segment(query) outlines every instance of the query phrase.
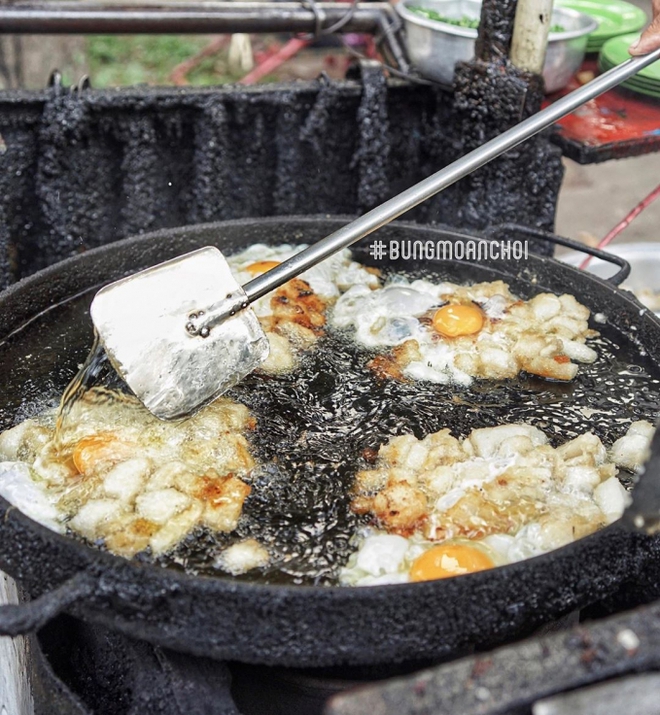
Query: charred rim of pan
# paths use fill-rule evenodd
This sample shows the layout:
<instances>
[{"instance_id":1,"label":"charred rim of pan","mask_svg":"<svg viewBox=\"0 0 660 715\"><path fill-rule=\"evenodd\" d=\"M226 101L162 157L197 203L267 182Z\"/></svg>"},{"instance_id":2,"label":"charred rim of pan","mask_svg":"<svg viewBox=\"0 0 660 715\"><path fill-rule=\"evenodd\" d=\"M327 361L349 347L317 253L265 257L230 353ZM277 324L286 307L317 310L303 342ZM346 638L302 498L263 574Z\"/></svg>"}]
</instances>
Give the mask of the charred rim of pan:
<instances>
[{"instance_id":1,"label":"charred rim of pan","mask_svg":"<svg viewBox=\"0 0 660 715\"><path fill-rule=\"evenodd\" d=\"M626 543L619 524L548 554L491 571L446 581L361 589L271 586L236 582L230 578L200 578L142 564L138 568L121 558L89 548L38 525L0 499L8 528L29 538L27 552L11 548L14 542L6 542L2 562L8 572L20 579L25 578L34 593L40 593L85 568L98 577L108 573L127 586L139 572L146 591L152 593L156 584L176 590L176 583L201 595L224 591L248 599L264 596L283 599L283 603L304 601L307 594L345 606L363 601L377 603L383 593L404 597L411 595L411 604L424 595L461 593L463 584L480 589L497 580L496 573L524 579L529 568L556 567L576 554L597 556L601 541L611 545ZM221 245L236 248L264 238L264 227L272 232L272 242L316 240L342 225L344 220L295 218L242 220L220 224L161 231L149 235L126 240L116 247L107 246L49 268L9 289L2 298L6 308L0 319L0 329L5 337L47 306L95 286L217 239L223 230L236 236ZM513 267L502 262L501 277L509 281L538 282L537 289L552 289L551 284L561 283L560 289L571 293L594 310L616 311L622 333L632 336L636 344L657 357L660 352L660 323L648 313L640 314L641 306L633 297L615 290L611 285L545 258L533 257L525 267ZM435 229L400 223L379 231L379 238L387 241L412 236L423 239L447 238ZM46 564L46 551L31 554L44 544L52 546L52 551L72 556L68 564ZM131 265L129 270L115 267L114 251L120 251L120 265ZM343 655L345 661L366 662L364 656ZM43 571L35 574L35 564L41 563ZM30 563L23 569L22 564L26 556ZM622 553L620 559L630 561L629 557ZM194 646L186 646L187 651L195 652ZM329 655L324 662L337 659ZM391 657L383 650L382 658ZM357 259L364 260L359 250ZM256 655L245 656L254 661Z\"/></svg>"}]
</instances>

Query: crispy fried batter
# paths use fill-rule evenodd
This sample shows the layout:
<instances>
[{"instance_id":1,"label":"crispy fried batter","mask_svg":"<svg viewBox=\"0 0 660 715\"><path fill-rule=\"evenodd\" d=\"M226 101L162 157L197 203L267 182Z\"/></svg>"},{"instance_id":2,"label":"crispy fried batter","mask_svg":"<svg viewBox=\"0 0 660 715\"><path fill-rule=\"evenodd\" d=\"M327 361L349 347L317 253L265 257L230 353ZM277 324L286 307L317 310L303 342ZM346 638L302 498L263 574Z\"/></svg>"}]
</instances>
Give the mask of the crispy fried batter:
<instances>
[{"instance_id":1,"label":"crispy fried batter","mask_svg":"<svg viewBox=\"0 0 660 715\"><path fill-rule=\"evenodd\" d=\"M323 327L326 321L324 312L326 307L326 302L314 292L306 281L297 278L288 282L276 291L272 297L270 303L276 325L283 320L295 323L312 331L317 335L323 334Z\"/></svg>"},{"instance_id":2,"label":"crispy fried batter","mask_svg":"<svg viewBox=\"0 0 660 715\"><path fill-rule=\"evenodd\" d=\"M412 533L425 517L428 509L427 499L424 493L406 482L400 482L388 486L377 494L372 500L372 510L381 525L391 532L404 535Z\"/></svg>"},{"instance_id":3,"label":"crispy fried batter","mask_svg":"<svg viewBox=\"0 0 660 715\"><path fill-rule=\"evenodd\" d=\"M563 543L596 530L614 518L623 504L622 488L616 485L615 465L607 461L607 452L597 436L588 432L555 449L540 430L528 425L514 424L475 430L464 440L455 439L446 429L420 440L409 434L395 437L381 447L372 469L360 471L356 476L352 510L359 514L371 514L379 527L392 534L407 535L417 532L429 540L480 539L496 534L515 534L528 524L542 524L540 540ZM607 481L609 497L600 488Z\"/></svg>"},{"instance_id":4,"label":"crispy fried batter","mask_svg":"<svg viewBox=\"0 0 660 715\"><path fill-rule=\"evenodd\" d=\"M367 364L368 368L380 379L390 379L405 380L403 370L413 361L423 359L419 350L419 343L415 340L409 340L393 348L390 353L378 355Z\"/></svg>"},{"instance_id":5,"label":"crispy fried batter","mask_svg":"<svg viewBox=\"0 0 660 715\"><path fill-rule=\"evenodd\" d=\"M155 555L174 546L194 527L201 524L220 531L230 531L235 528L251 488L241 477L246 477L255 464L244 432L255 428L256 423L246 407L226 398L219 398L183 423L164 423L156 419L134 400L120 395L115 400L106 392L99 396L94 388L73 410L56 443L51 429L50 439L34 454L32 468L57 500L57 507L71 529L92 541L104 540L110 551L129 557L149 547Z\"/></svg>"}]
</instances>

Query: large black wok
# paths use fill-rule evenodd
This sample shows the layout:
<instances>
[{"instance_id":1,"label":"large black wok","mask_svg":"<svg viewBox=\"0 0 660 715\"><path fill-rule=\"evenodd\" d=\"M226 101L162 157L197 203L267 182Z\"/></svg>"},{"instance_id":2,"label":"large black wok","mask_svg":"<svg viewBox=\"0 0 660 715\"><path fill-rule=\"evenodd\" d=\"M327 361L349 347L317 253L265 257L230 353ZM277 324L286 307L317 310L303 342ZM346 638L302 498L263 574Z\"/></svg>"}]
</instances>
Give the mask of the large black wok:
<instances>
[{"instance_id":1,"label":"large black wok","mask_svg":"<svg viewBox=\"0 0 660 715\"><path fill-rule=\"evenodd\" d=\"M194 654L259 663L309 667L437 658L471 645L486 646L528 633L539 625L613 594L642 576L658 544L647 532L660 505L660 472L653 468L643 475L634 504L620 522L566 547L537 558L493 570L435 582L361 588L248 583L225 577L195 576L153 564L124 560L43 528L0 499L0 568L18 580L33 601L0 609L0 633L17 634L36 629L63 610L136 637ZM259 242L311 242L334 231L342 222L323 218L249 219L162 231L99 248L46 269L5 291L0 297L0 346L5 362L0 368L5 383L0 398L2 430L26 417L62 391L92 342L89 322L67 319L68 299L85 292L91 298L94 288L128 273L209 243L228 249ZM611 382L585 378L577 391L565 387L551 392L537 381L523 387L516 413L517 387L492 386L494 397L464 411L458 433L481 424L496 423L496 401L506 394L512 415L534 417L534 410L523 405L529 395L539 395L559 441L592 428L610 442L625 432L627 418L657 418L660 400L660 321L614 285L531 253L527 262L491 261L479 263L401 261L396 267L427 271L459 281L504 279L523 297L543 290L571 293L590 308L609 317L603 329L617 345L601 359L634 364L625 376ZM462 240L466 237L428 227L399 223L380 230L379 240ZM572 401L578 399L602 405L618 418L566 419ZM356 249L359 260L370 261L366 247ZM484 382L480 387L483 398L491 388ZM65 306L41 315L61 302Z\"/></svg>"}]
</instances>

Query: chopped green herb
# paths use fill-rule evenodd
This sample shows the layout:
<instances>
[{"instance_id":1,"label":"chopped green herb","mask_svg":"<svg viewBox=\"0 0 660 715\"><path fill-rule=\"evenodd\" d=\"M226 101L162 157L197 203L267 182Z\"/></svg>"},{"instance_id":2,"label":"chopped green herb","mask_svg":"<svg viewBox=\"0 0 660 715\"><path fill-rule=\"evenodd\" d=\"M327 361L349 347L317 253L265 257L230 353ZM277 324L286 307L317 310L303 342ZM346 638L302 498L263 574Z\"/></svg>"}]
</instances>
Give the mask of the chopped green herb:
<instances>
[{"instance_id":1,"label":"chopped green herb","mask_svg":"<svg viewBox=\"0 0 660 715\"><path fill-rule=\"evenodd\" d=\"M425 17L431 20L466 28L474 29L478 29L480 20L475 18L471 18L467 16L463 16L460 18L454 18L443 15L432 9L419 6L409 6L408 10ZM550 26L550 33L556 33L565 32L565 28L562 25L557 24Z\"/></svg>"},{"instance_id":2,"label":"chopped green herb","mask_svg":"<svg viewBox=\"0 0 660 715\"><path fill-rule=\"evenodd\" d=\"M466 28L477 29L479 25L479 19L471 18L467 16L464 16L460 18L453 18L445 16L432 9L416 6L409 6L410 10L431 20Z\"/></svg>"}]
</instances>

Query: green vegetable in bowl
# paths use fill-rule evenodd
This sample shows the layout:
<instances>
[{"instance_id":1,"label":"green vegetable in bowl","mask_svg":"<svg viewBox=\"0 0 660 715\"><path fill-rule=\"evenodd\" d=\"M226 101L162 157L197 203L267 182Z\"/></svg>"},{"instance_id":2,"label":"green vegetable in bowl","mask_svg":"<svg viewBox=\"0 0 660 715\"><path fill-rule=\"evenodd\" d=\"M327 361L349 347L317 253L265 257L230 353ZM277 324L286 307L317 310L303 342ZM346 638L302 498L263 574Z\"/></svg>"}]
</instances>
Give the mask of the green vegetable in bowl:
<instances>
[{"instance_id":1,"label":"green vegetable in bowl","mask_svg":"<svg viewBox=\"0 0 660 715\"><path fill-rule=\"evenodd\" d=\"M460 18L454 18L443 15L432 9L419 6L409 6L408 9L413 12L434 21L446 23L451 25L473 29L478 29L480 20L476 18L471 18L465 15ZM562 25L557 24L550 26L550 33L556 33L565 32L565 28Z\"/></svg>"},{"instance_id":2,"label":"green vegetable in bowl","mask_svg":"<svg viewBox=\"0 0 660 715\"><path fill-rule=\"evenodd\" d=\"M432 9L418 6L409 6L409 10L427 18L428 19L453 25L466 28L477 29L479 25L479 19L464 16L460 18L453 18L445 16Z\"/></svg>"}]
</instances>

